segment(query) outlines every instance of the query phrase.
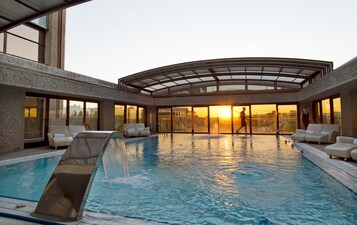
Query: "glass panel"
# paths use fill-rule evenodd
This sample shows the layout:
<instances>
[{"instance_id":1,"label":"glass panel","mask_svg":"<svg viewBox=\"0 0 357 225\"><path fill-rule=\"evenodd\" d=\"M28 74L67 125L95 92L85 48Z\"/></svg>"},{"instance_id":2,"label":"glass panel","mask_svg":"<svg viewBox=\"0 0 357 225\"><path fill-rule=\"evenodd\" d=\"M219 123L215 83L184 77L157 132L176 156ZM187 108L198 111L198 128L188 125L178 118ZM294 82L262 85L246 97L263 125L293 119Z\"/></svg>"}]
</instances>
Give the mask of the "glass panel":
<instances>
[{"instance_id":1,"label":"glass panel","mask_svg":"<svg viewBox=\"0 0 357 225\"><path fill-rule=\"evenodd\" d=\"M83 125L83 111L84 103L81 101L70 101L69 104L69 114L70 112L69 121L69 125Z\"/></svg>"},{"instance_id":2,"label":"glass panel","mask_svg":"<svg viewBox=\"0 0 357 225\"><path fill-rule=\"evenodd\" d=\"M124 116L124 112L125 106L123 105L115 105L114 120L115 126L115 130L120 131L118 132L123 132L124 118L125 118Z\"/></svg>"},{"instance_id":3,"label":"glass panel","mask_svg":"<svg viewBox=\"0 0 357 225\"><path fill-rule=\"evenodd\" d=\"M33 23L44 28L47 28L47 26L46 22L47 16L43 16L43 17L38 18L31 21L31 23Z\"/></svg>"},{"instance_id":4,"label":"glass panel","mask_svg":"<svg viewBox=\"0 0 357 225\"><path fill-rule=\"evenodd\" d=\"M295 131L297 127L297 105L278 105L278 115L279 123L278 130L280 134L293 134Z\"/></svg>"},{"instance_id":5,"label":"glass panel","mask_svg":"<svg viewBox=\"0 0 357 225\"><path fill-rule=\"evenodd\" d=\"M334 120L334 124L339 124L340 126L340 130L342 125L341 114L341 105L340 98L334 98L333 100L333 104Z\"/></svg>"},{"instance_id":6,"label":"glass panel","mask_svg":"<svg viewBox=\"0 0 357 225\"><path fill-rule=\"evenodd\" d=\"M209 107L210 113L210 133L232 133L231 118L231 106L211 106Z\"/></svg>"},{"instance_id":7,"label":"glass panel","mask_svg":"<svg viewBox=\"0 0 357 225\"><path fill-rule=\"evenodd\" d=\"M131 105L127 105L126 118L126 123L136 123L137 121L137 106Z\"/></svg>"},{"instance_id":8,"label":"glass panel","mask_svg":"<svg viewBox=\"0 0 357 225\"><path fill-rule=\"evenodd\" d=\"M249 121L250 115L249 106L233 106L233 120L234 132L236 132L239 128L239 132L241 133L245 132L246 133L250 133L250 119ZM245 108L245 110L242 109Z\"/></svg>"},{"instance_id":9,"label":"glass panel","mask_svg":"<svg viewBox=\"0 0 357 225\"><path fill-rule=\"evenodd\" d=\"M145 123L145 119L146 115L145 112L145 108L141 107L139 107L138 120L139 123Z\"/></svg>"},{"instance_id":10,"label":"glass panel","mask_svg":"<svg viewBox=\"0 0 357 225\"><path fill-rule=\"evenodd\" d=\"M4 33L0 33L0 52L3 52L4 50L3 45L4 47Z\"/></svg>"},{"instance_id":11,"label":"glass panel","mask_svg":"<svg viewBox=\"0 0 357 225\"><path fill-rule=\"evenodd\" d=\"M173 132L192 132L192 107L174 107L172 108L173 124Z\"/></svg>"},{"instance_id":12,"label":"glass panel","mask_svg":"<svg viewBox=\"0 0 357 225\"><path fill-rule=\"evenodd\" d=\"M24 122L25 122L24 129L24 138L26 139L30 139L39 138L44 139L44 116L45 100L42 98L30 97L26 97L25 101L25 105Z\"/></svg>"},{"instance_id":13,"label":"glass panel","mask_svg":"<svg viewBox=\"0 0 357 225\"><path fill-rule=\"evenodd\" d=\"M39 45L21 38L8 34L7 37L7 53L10 54L25 58L36 61L38 61Z\"/></svg>"},{"instance_id":14,"label":"glass panel","mask_svg":"<svg viewBox=\"0 0 357 225\"><path fill-rule=\"evenodd\" d=\"M268 105L253 105L251 106L252 114L252 122L251 120L252 128L252 132L254 133L275 134L276 132L277 127L276 110L276 105L274 104L270 104Z\"/></svg>"},{"instance_id":15,"label":"glass panel","mask_svg":"<svg viewBox=\"0 0 357 225\"><path fill-rule=\"evenodd\" d=\"M320 121L321 116L320 107L320 102L317 102L315 105L315 109L316 115L315 113L316 118L315 116L314 121L316 123L320 123L321 119Z\"/></svg>"},{"instance_id":16,"label":"glass panel","mask_svg":"<svg viewBox=\"0 0 357 225\"><path fill-rule=\"evenodd\" d=\"M171 132L171 108L159 108L158 111L158 124L159 122L158 128L158 132Z\"/></svg>"},{"instance_id":17,"label":"glass panel","mask_svg":"<svg viewBox=\"0 0 357 225\"><path fill-rule=\"evenodd\" d=\"M98 103L86 102L86 123L90 125L89 126L87 125L86 129L94 130L98 130L97 123L98 125Z\"/></svg>"},{"instance_id":18,"label":"glass panel","mask_svg":"<svg viewBox=\"0 0 357 225\"><path fill-rule=\"evenodd\" d=\"M194 132L199 132L208 133L208 107L194 107L193 112L194 128Z\"/></svg>"},{"instance_id":19,"label":"glass panel","mask_svg":"<svg viewBox=\"0 0 357 225\"><path fill-rule=\"evenodd\" d=\"M324 99L326 100L322 100L322 112L323 124L329 124L331 123L330 110L330 100L328 99Z\"/></svg>"},{"instance_id":20,"label":"glass panel","mask_svg":"<svg viewBox=\"0 0 357 225\"><path fill-rule=\"evenodd\" d=\"M66 126L67 110L66 111L67 105L67 100L55 99L50 99L49 104L49 126Z\"/></svg>"},{"instance_id":21,"label":"glass panel","mask_svg":"<svg viewBox=\"0 0 357 225\"><path fill-rule=\"evenodd\" d=\"M19 25L21 26L18 26L9 30L8 29L8 33L11 33L19 36L30 40L35 42L39 43L39 33L41 33L37 30L24 25Z\"/></svg>"}]
</instances>

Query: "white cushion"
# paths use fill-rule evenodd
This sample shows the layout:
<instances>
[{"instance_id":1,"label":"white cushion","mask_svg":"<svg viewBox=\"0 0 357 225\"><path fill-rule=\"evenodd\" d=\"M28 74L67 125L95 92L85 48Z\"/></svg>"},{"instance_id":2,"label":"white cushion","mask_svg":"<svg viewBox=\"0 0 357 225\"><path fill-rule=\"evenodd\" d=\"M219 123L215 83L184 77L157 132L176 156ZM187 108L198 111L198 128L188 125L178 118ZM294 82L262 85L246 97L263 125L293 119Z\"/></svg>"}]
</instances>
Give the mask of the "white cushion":
<instances>
[{"instance_id":1,"label":"white cushion","mask_svg":"<svg viewBox=\"0 0 357 225\"><path fill-rule=\"evenodd\" d=\"M74 137L79 134L76 132L71 135Z\"/></svg>"},{"instance_id":2,"label":"white cushion","mask_svg":"<svg viewBox=\"0 0 357 225\"><path fill-rule=\"evenodd\" d=\"M138 131L143 131L145 129L143 128L137 128Z\"/></svg>"},{"instance_id":3,"label":"white cushion","mask_svg":"<svg viewBox=\"0 0 357 225\"><path fill-rule=\"evenodd\" d=\"M133 131L136 129L134 128L128 128L127 131L130 131L128 132Z\"/></svg>"},{"instance_id":4,"label":"white cushion","mask_svg":"<svg viewBox=\"0 0 357 225\"><path fill-rule=\"evenodd\" d=\"M315 131L307 130L306 129L306 134L313 134L314 132Z\"/></svg>"},{"instance_id":5,"label":"white cushion","mask_svg":"<svg viewBox=\"0 0 357 225\"><path fill-rule=\"evenodd\" d=\"M354 139L353 144L356 145L357 145L357 139Z\"/></svg>"},{"instance_id":6,"label":"white cushion","mask_svg":"<svg viewBox=\"0 0 357 225\"><path fill-rule=\"evenodd\" d=\"M52 135L55 137L65 137L65 134L60 133L56 133Z\"/></svg>"},{"instance_id":7,"label":"white cushion","mask_svg":"<svg viewBox=\"0 0 357 225\"><path fill-rule=\"evenodd\" d=\"M329 135L331 133L327 131L323 131L322 130L321 135Z\"/></svg>"}]
</instances>

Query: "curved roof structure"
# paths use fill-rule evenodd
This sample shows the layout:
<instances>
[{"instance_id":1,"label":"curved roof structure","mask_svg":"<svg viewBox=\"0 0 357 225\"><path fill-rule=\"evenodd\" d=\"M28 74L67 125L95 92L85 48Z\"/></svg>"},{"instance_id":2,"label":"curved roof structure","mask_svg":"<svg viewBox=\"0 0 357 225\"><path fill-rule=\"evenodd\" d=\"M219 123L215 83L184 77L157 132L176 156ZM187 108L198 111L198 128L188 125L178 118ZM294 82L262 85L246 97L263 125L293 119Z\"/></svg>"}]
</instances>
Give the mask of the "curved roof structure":
<instances>
[{"instance_id":1,"label":"curved roof structure","mask_svg":"<svg viewBox=\"0 0 357 225\"><path fill-rule=\"evenodd\" d=\"M119 88L140 93L156 96L185 95L216 94L259 91L275 91L283 89L293 91L297 91L333 70L333 63L326 61L286 58L227 58L223 59L219 59L196 61L171 65L157 68L133 74L119 79L118 82Z\"/></svg>"},{"instance_id":2,"label":"curved roof structure","mask_svg":"<svg viewBox=\"0 0 357 225\"><path fill-rule=\"evenodd\" d=\"M4 0L0 2L0 33L16 26L30 21L50 13L73 6L79 4L86 2L91 0Z\"/></svg>"}]
</instances>

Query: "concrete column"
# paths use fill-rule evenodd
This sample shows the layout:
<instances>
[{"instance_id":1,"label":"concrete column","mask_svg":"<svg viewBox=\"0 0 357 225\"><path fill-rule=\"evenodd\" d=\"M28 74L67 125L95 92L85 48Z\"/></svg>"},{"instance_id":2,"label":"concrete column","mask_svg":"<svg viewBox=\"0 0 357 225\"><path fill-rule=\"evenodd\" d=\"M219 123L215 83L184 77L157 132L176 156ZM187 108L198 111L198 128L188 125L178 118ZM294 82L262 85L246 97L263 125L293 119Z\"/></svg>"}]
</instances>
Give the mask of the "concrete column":
<instances>
[{"instance_id":1,"label":"concrete column","mask_svg":"<svg viewBox=\"0 0 357 225\"><path fill-rule=\"evenodd\" d=\"M100 116L99 120L100 122L100 126L99 130L114 130L114 104L115 106L114 101L108 100L102 100L100 103Z\"/></svg>"},{"instance_id":2,"label":"concrete column","mask_svg":"<svg viewBox=\"0 0 357 225\"><path fill-rule=\"evenodd\" d=\"M19 151L24 149L24 118L25 96L26 96L25 91L15 88L0 86L0 152L8 152Z\"/></svg>"},{"instance_id":3,"label":"concrete column","mask_svg":"<svg viewBox=\"0 0 357 225\"><path fill-rule=\"evenodd\" d=\"M357 137L357 119L354 118L357 118L357 91L353 91L351 92L341 92L341 103L342 131L342 135L347 136Z\"/></svg>"},{"instance_id":4,"label":"concrete column","mask_svg":"<svg viewBox=\"0 0 357 225\"><path fill-rule=\"evenodd\" d=\"M155 133L157 132L156 128L157 128L156 122L157 124L157 117L156 113L157 111L155 106L148 106L147 109L147 126L149 126L151 130L151 133Z\"/></svg>"}]
</instances>

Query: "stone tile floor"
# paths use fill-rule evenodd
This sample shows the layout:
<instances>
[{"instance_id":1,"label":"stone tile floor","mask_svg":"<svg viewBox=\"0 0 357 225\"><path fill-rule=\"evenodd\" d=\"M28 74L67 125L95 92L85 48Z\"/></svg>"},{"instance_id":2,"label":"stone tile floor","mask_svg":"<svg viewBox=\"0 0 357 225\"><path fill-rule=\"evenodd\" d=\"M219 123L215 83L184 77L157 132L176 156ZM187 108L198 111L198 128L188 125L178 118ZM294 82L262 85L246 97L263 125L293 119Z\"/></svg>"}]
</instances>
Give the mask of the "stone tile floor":
<instances>
[{"instance_id":1,"label":"stone tile floor","mask_svg":"<svg viewBox=\"0 0 357 225\"><path fill-rule=\"evenodd\" d=\"M300 143L295 143L293 148L301 153L305 157L343 184L353 192L357 193L357 162L344 160L335 158L331 159L323 152L323 148L327 145L323 145ZM22 200L0 197L0 224L7 224L9 225L20 224L24 225L29 224L38 224L38 222L32 222L10 218L3 215L15 215L16 219L17 217L34 218L29 214L34 211L37 203ZM79 225L90 225L99 224L103 225L110 224L118 224L135 225L144 224L153 225L166 224L163 223L119 216L113 216L85 211L84 216L82 220L68 223L60 223L58 224ZM43 147L41 148L27 149L20 152L4 153L0 153L0 165L6 165L11 163L32 160L38 158L47 157L53 155L63 155L64 149L55 150L48 147ZM292 144L290 137L284 137L287 139L286 144Z\"/></svg>"}]
</instances>

